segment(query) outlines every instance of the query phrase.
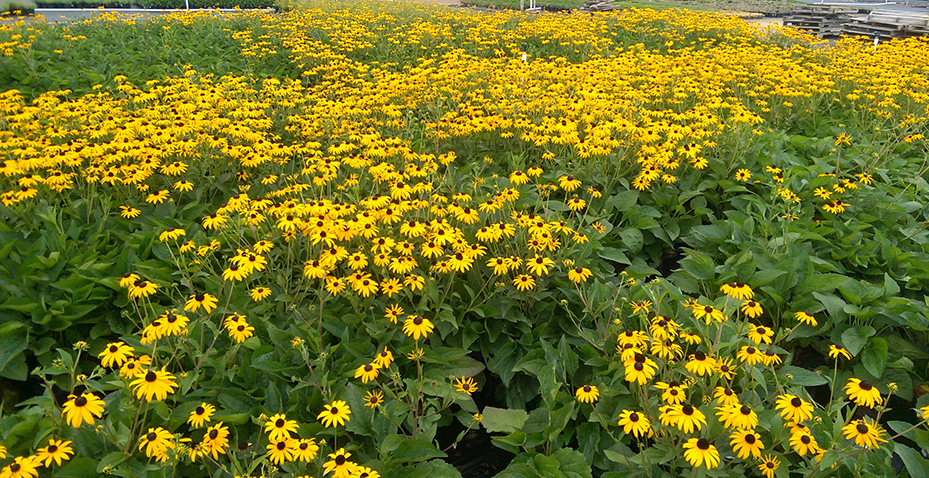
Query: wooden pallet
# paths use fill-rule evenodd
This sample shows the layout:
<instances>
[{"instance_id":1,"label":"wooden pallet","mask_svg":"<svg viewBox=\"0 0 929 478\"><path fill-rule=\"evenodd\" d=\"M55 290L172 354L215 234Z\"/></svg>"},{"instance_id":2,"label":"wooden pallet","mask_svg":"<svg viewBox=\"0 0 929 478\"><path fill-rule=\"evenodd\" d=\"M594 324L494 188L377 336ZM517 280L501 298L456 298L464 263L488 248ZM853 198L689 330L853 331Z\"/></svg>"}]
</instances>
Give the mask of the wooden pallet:
<instances>
[{"instance_id":1,"label":"wooden pallet","mask_svg":"<svg viewBox=\"0 0 929 478\"><path fill-rule=\"evenodd\" d=\"M882 10L875 10L866 15L853 15L845 25L842 31L847 34L873 36L878 35L885 38L904 38L929 34L929 14L916 13Z\"/></svg>"}]
</instances>

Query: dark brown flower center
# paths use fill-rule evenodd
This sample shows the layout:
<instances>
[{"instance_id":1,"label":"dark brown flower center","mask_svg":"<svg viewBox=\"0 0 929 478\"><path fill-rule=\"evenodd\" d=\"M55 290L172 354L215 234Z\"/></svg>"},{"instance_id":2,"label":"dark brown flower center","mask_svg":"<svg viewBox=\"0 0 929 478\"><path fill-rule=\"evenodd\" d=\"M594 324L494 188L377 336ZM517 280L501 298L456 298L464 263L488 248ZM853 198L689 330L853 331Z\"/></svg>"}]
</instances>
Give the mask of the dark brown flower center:
<instances>
[{"instance_id":1,"label":"dark brown flower center","mask_svg":"<svg viewBox=\"0 0 929 478\"><path fill-rule=\"evenodd\" d=\"M116 353L119 349L119 347L115 345L111 345L109 349L110 352L112 353Z\"/></svg>"},{"instance_id":2,"label":"dark brown flower center","mask_svg":"<svg viewBox=\"0 0 929 478\"><path fill-rule=\"evenodd\" d=\"M756 438L754 434L750 433L744 437L745 442L750 445L752 445L756 442Z\"/></svg>"},{"instance_id":3,"label":"dark brown flower center","mask_svg":"<svg viewBox=\"0 0 929 478\"><path fill-rule=\"evenodd\" d=\"M307 450L308 446L308 444L304 442L303 442L299 444L299 449L303 451Z\"/></svg>"},{"instance_id":4,"label":"dark brown flower center","mask_svg":"<svg viewBox=\"0 0 929 478\"><path fill-rule=\"evenodd\" d=\"M750 346L746 350L747 354L752 355L756 353L756 349L755 348Z\"/></svg>"},{"instance_id":5,"label":"dark brown flower center","mask_svg":"<svg viewBox=\"0 0 929 478\"><path fill-rule=\"evenodd\" d=\"M415 319L414 317L413 324L414 324L418 326L422 324L423 323L423 319L420 317L416 317Z\"/></svg>"},{"instance_id":6,"label":"dark brown flower center","mask_svg":"<svg viewBox=\"0 0 929 478\"><path fill-rule=\"evenodd\" d=\"M587 393L591 392L591 387L589 385L585 385L583 388L584 392Z\"/></svg>"},{"instance_id":7,"label":"dark brown flower center","mask_svg":"<svg viewBox=\"0 0 929 478\"><path fill-rule=\"evenodd\" d=\"M11 472L16 473L21 469L21 465L17 463L15 463L9 466L11 467L9 468Z\"/></svg>"},{"instance_id":8,"label":"dark brown flower center","mask_svg":"<svg viewBox=\"0 0 929 478\"><path fill-rule=\"evenodd\" d=\"M800 439L801 442L806 445L810 444L811 440L809 436L807 435L802 435Z\"/></svg>"},{"instance_id":9,"label":"dark brown flower center","mask_svg":"<svg viewBox=\"0 0 929 478\"><path fill-rule=\"evenodd\" d=\"M335 461L336 465L340 467L344 465L346 461L346 458L342 455L338 455L335 459Z\"/></svg>"},{"instance_id":10,"label":"dark brown flower center","mask_svg":"<svg viewBox=\"0 0 929 478\"><path fill-rule=\"evenodd\" d=\"M280 428L284 427L285 423L285 420L280 418L278 419L277 419L275 423L275 427Z\"/></svg>"},{"instance_id":11,"label":"dark brown flower center","mask_svg":"<svg viewBox=\"0 0 929 478\"><path fill-rule=\"evenodd\" d=\"M47 447L47 452L50 453L55 453L58 449L57 445L52 444ZM859 425L859 427L861 426L863 425Z\"/></svg>"},{"instance_id":12,"label":"dark brown flower center","mask_svg":"<svg viewBox=\"0 0 929 478\"><path fill-rule=\"evenodd\" d=\"M873 385L868 381L861 381L859 384L859 388L862 390L866 391L870 391L873 387Z\"/></svg>"},{"instance_id":13,"label":"dark brown flower center","mask_svg":"<svg viewBox=\"0 0 929 478\"><path fill-rule=\"evenodd\" d=\"M151 371L147 372L144 378L146 382L147 382L151 383L156 381L157 379L157 375L154 371Z\"/></svg>"},{"instance_id":14,"label":"dark brown flower center","mask_svg":"<svg viewBox=\"0 0 929 478\"><path fill-rule=\"evenodd\" d=\"M694 354L694 358L698 361L703 361L707 358L705 353L701 351L699 351Z\"/></svg>"},{"instance_id":15,"label":"dark brown flower center","mask_svg":"<svg viewBox=\"0 0 929 478\"><path fill-rule=\"evenodd\" d=\"M214 429L210 431L208 435L210 439L215 440L218 436L218 430Z\"/></svg>"},{"instance_id":16,"label":"dark brown flower center","mask_svg":"<svg viewBox=\"0 0 929 478\"><path fill-rule=\"evenodd\" d=\"M367 372L371 372L373 370L373 366L369 364L367 364L364 366L364 370Z\"/></svg>"},{"instance_id":17,"label":"dark brown flower center","mask_svg":"<svg viewBox=\"0 0 929 478\"><path fill-rule=\"evenodd\" d=\"M751 410L748 406L744 405L740 408L740 413L747 416L751 414L752 411Z\"/></svg>"},{"instance_id":18,"label":"dark brown flower center","mask_svg":"<svg viewBox=\"0 0 929 478\"><path fill-rule=\"evenodd\" d=\"M149 432L146 436L146 440L150 442L154 441L157 437L157 434L154 432Z\"/></svg>"},{"instance_id":19,"label":"dark brown flower center","mask_svg":"<svg viewBox=\"0 0 929 478\"><path fill-rule=\"evenodd\" d=\"M856 427L856 431L860 434L862 435L867 434L869 430L868 426L863 423L859 423Z\"/></svg>"},{"instance_id":20,"label":"dark brown flower center","mask_svg":"<svg viewBox=\"0 0 929 478\"><path fill-rule=\"evenodd\" d=\"M276 444L276 448L280 451L282 451L286 449L286 445L287 446L285 441L281 441Z\"/></svg>"},{"instance_id":21,"label":"dark brown flower center","mask_svg":"<svg viewBox=\"0 0 929 478\"><path fill-rule=\"evenodd\" d=\"M634 412L629 415L629 421L634 422L638 422L639 420L639 415L635 412Z\"/></svg>"},{"instance_id":22,"label":"dark brown flower center","mask_svg":"<svg viewBox=\"0 0 929 478\"><path fill-rule=\"evenodd\" d=\"M693 414L695 410L692 406L688 404L689 405L684 405L681 410L682 410L682 413L689 416Z\"/></svg>"},{"instance_id":23,"label":"dark brown flower center","mask_svg":"<svg viewBox=\"0 0 929 478\"><path fill-rule=\"evenodd\" d=\"M339 412L337 408L338 407L333 406L332 408L331 406L330 413L333 415L337 415Z\"/></svg>"},{"instance_id":24,"label":"dark brown flower center","mask_svg":"<svg viewBox=\"0 0 929 478\"><path fill-rule=\"evenodd\" d=\"M205 409L201 406L198 406L195 411L196 415L202 415L205 413Z\"/></svg>"},{"instance_id":25,"label":"dark brown flower center","mask_svg":"<svg viewBox=\"0 0 929 478\"><path fill-rule=\"evenodd\" d=\"M697 441L697 448L704 451L709 449L710 445L710 443L708 439L702 438Z\"/></svg>"},{"instance_id":26,"label":"dark brown flower center","mask_svg":"<svg viewBox=\"0 0 929 478\"><path fill-rule=\"evenodd\" d=\"M802 400L797 397L793 397L790 402L791 406L795 408L799 408L802 404Z\"/></svg>"}]
</instances>

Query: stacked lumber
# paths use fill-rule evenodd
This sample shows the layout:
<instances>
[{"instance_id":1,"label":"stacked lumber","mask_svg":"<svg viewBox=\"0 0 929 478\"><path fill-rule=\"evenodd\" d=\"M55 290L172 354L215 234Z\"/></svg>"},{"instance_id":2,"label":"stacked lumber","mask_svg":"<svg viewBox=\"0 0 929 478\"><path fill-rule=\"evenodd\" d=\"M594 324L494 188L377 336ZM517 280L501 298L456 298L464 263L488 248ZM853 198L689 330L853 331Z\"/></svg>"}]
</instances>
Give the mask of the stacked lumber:
<instances>
[{"instance_id":1,"label":"stacked lumber","mask_svg":"<svg viewBox=\"0 0 929 478\"><path fill-rule=\"evenodd\" d=\"M617 9L621 9L622 7L613 4L613 0L586 0L580 9L581 12L589 12L608 11Z\"/></svg>"},{"instance_id":2,"label":"stacked lumber","mask_svg":"<svg viewBox=\"0 0 929 478\"><path fill-rule=\"evenodd\" d=\"M852 15L858 13L858 9L834 6L816 5L795 6L784 19L784 25L806 30L816 34L820 37L837 37L843 33L845 24L850 20Z\"/></svg>"},{"instance_id":3,"label":"stacked lumber","mask_svg":"<svg viewBox=\"0 0 929 478\"><path fill-rule=\"evenodd\" d=\"M878 36L882 39L899 38L904 38L929 34L929 12L925 13L906 12L887 10L875 10L866 15L853 15L843 29L843 33L857 35Z\"/></svg>"}]
</instances>

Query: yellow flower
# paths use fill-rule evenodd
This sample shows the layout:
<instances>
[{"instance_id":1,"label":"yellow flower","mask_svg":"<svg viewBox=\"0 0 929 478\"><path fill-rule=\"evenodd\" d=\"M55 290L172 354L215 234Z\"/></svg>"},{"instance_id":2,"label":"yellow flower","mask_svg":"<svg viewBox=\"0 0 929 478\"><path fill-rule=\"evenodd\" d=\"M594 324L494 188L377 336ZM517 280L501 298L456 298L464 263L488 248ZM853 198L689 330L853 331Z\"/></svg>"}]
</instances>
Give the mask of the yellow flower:
<instances>
[{"instance_id":1,"label":"yellow flower","mask_svg":"<svg viewBox=\"0 0 929 478\"><path fill-rule=\"evenodd\" d=\"M576 390L576 399L582 403L593 403L597 401L599 396L599 389L595 386L589 385L584 385Z\"/></svg>"},{"instance_id":2,"label":"yellow flower","mask_svg":"<svg viewBox=\"0 0 929 478\"><path fill-rule=\"evenodd\" d=\"M416 315L411 315L404 321L403 328L404 333L414 338L414 340L419 340L420 337L424 338L433 331L434 327L433 323L429 319Z\"/></svg>"},{"instance_id":3,"label":"yellow flower","mask_svg":"<svg viewBox=\"0 0 929 478\"><path fill-rule=\"evenodd\" d=\"M184 310L187 311L196 312L198 308L203 307L204 312L208 314L217 307L218 301L216 297L206 293L197 293L190 296L188 300L186 301Z\"/></svg>"},{"instance_id":4,"label":"yellow flower","mask_svg":"<svg viewBox=\"0 0 929 478\"><path fill-rule=\"evenodd\" d=\"M79 396L69 395L68 399L63 406L63 414L68 425L76 428L80 427L83 422L93 425L95 423L94 417L101 418L104 411L104 401L98 398L93 393L83 393Z\"/></svg>"},{"instance_id":5,"label":"yellow flower","mask_svg":"<svg viewBox=\"0 0 929 478\"><path fill-rule=\"evenodd\" d=\"M144 376L138 378L130 383L130 387L134 388L136 397L151 402L153 398L158 401L162 401L166 399L168 394L173 393L177 386L174 376L162 368L162 370L148 370Z\"/></svg>"},{"instance_id":6,"label":"yellow flower","mask_svg":"<svg viewBox=\"0 0 929 478\"><path fill-rule=\"evenodd\" d=\"M330 404L324 405L324 411L319 414L317 418L321 421L326 428L333 426L341 426L351 419L350 418L351 410L344 400L335 400Z\"/></svg>"},{"instance_id":7,"label":"yellow flower","mask_svg":"<svg viewBox=\"0 0 929 478\"><path fill-rule=\"evenodd\" d=\"M460 392L464 393L470 396L474 392L478 390L477 384L472 377L462 377L455 379L455 389Z\"/></svg>"}]
</instances>

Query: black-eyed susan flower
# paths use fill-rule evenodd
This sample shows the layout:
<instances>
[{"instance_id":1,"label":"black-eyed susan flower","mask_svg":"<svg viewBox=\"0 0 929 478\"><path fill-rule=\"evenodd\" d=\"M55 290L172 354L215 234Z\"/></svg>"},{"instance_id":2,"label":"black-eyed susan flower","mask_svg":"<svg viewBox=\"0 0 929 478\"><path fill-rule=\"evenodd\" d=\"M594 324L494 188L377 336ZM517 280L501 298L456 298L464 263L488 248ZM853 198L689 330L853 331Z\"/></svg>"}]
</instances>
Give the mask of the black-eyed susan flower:
<instances>
[{"instance_id":1,"label":"black-eyed susan flower","mask_svg":"<svg viewBox=\"0 0 929 478\"><path fill-rule=\"evenodd\" d=\"M846 439L854 441L856 445L871 448L878 447L880 443L888 442L883 437L884 432L880 427L875 425L867 419L864 418L852 421L843 427L842 431Z\"/></svg>"},{"instance_id":2,"label":"black-eyed susan flower","mask_svg":"<svg viewBox=\"0 0 929 478\"><path fill-rule=\"evenodd\" d=\"M140 437L139 441L138 450L143 451L147 457L163 462L167 460L167 450L175 448L174 436L168 431L161 427L149 428L147 432Z\"/></svg>"},{"instance_id":3,"label":"black-eyed susan flower","mask_svg":"<svg viewBox=\"0 0 929 478\"><path fill-rule=\"evenodd\" d=\"M758 347L750 346L742 346L736 356L738 360L749 365L754 365L758 363L762 363L764 360L764 355Z\"/></svg>"},{"instance_id":4,"label":"black-eyed susan flower","mask_svg":"<svg viewBox=\"0 0 929 478\"><path fill-rule=\"evenodd\" d=\"M162 401L166 399L168 394L174 393L174 391L178 386L173 375L163 368L160 370L148 370L145 375L136 379L130 383L130 387L134 389L136 397L151 402L153 398L158 401Z\"/></svg>"},{"instance_id":5,"label":"black-eyed susan flower","mask_svg":"<svg viewBox=\"0 0 929 478\"><path fill-rule=\"evenodd\" d=\"M748 338L756 344L766 343L764 344L771 344L774 336L774 332L771 328L763 326L757 326L751 323L749 327Z\"/></svg>"},{"instance_id":6,"label":"black-eyed susan flower","mask_svg":"<svg viewBox=\"0 0 929 478\"><path fill-rule=\"evenodd\" d=\"M580 283L585 282L591 277L592 273L588 268L582 267L577 267L568 270L568 279L575 283Z\"/></svg>"},{"instance_id":7,"label":"black-eyed susan flower","mask_svg":"<svg viewBox=\"0 0 929 478\"><path fill-rule=\"evenodd\" d=\"M644 331L636 330L628 330L619 334L617 340L620 345L630 344L635 347L640 348L645 347L648 343L648 336Z\"/></svg>"},{"instance_id":8,"label":"black-eyed susan flower","mask_svg":"<svg viewBox=\"0 0 929 478\"><path fill-rule=\"evenodd\" d=\"M726 405L716 408L719 421L728 429L755 429L758 425L758 418L756 412L746 405L741 405L736 403L731 405Z\"/></svg>"},{"instance_id":9,"label":"black-eyed susan flower","mask_svg":"<svg viewBox=\"0 0 929 478\"><path fill-rule=\"evenodd\" d=\"M688 388L687 385L672 381L673 382L663 382L659 381L654 384L655 388L663 391L661 398L667 404L675 405L683 403L686 399L686 395L685 390Z\"/></svg>"},{"instance_id":10,"label":"black-eyed susan flower","mask_svg":"<svg viewBox=\"0 0 929 478\"><path fill-rule=\"evenodd\" d=\"M732 358L726 358L722 359L718 359L716 363L716 371L727 380L731 380L734 378L737 368L733 364Z\"/></svg>"},{"instance_id":11,"label":"black-eyed susan flower","mask_svg":"<svg viewBox=\"0 0 929 478\"><path fill-rule=\"evenodd\" d=\"M778 469L780 462L778 458L771 455L765 455L763 459L761 464L758 465L758 468L763 475L767 478L774 478L777 469Z\"/></svg>"},{"instance_id":12,"label":"black-eyed susan flower","mask_svg":"<svg viewBox=\"0 0 929 478\"><path fill-rule=\"evenodd\" d=\"M207 403L202 403L192 411L189 416L187 421L193 428L200 428L206 423L211 421L211 418L215 412L215 406Z\"/></svg>"},{"instance_id":13,"label":"black-eyed susan flower","mask_svg":"<svg viewBox=\"0 0 929 478\"><path fill-rule=\"evenodd\" d=\"M195 312L202 307L205 313L209 314L217 307L218 299L213 295L206 293L197 293L190 296L186 302L184 310L187 311Z\"/></svg>"},{"instance_id":14,"label":"black-eyed susan flower","mask_svg":"<svg viewBox=\"0 0 929 478\"><path fill-rule=\"evenodd\" d=\"M386 348L378 353L372 362L381 368L385 368L389 367L394 360L394 355Z\"/></svg>"},{"instance_id":15,"label":"black-eyed susan flower","mask_svg":"<svg viewBox=\"0 0 929 478\"><path fill-rule=\"evenodd\" d=\"M407 335L414 338L414 340L418 340L425 337L434 330L434 324L429 319L416 315L410 315L404 322L402 331Z\"/></svg>"},{"instance_id":16,"label":"black-eyed susan flower","mask_svg":"<svg viewBox=\"0 0 929 478\"><path fill-rule=\"evenodd\" d=\"M361 378L363 384L365 384L372 380L374 380L378 377L379 373L379 366L375 363L371 363L367 364L363 364L357 368L354 374L354 378Z\"/></svg>"},{"instance_id":17,"label":"black-eyed susan flower","mask_svg":"<svg viewBox=\"0 0 929 478\"><path fill-rule=\"evenodd\" d=\"M185 316L176 314L173 310L160 315L158 321L160 324L155 332L158 337L183 335L190 320Z\"/></svg>"},{"instance_id":18,"label":"black-eyed susan flower","mask_svg":"<svg viewBox=\"0 0 929 478\"><path fill-rule=\"evenodd\" d=\"M328 474L332 473L332 478L348 478L353 475L359 466L347 459L352 455L341 448L334 453L328 455L329 461L324 462L324 473L328 475Z\"/></svg>"},{"instance_id":19,"label":"black-eyed susan flower","mask_svg":"<svg viewBox=\"0 0 929 478\"><path fill-rule=\"evenodd\" d=\"M297 444L297 440L287 437L271 440L270 443L266 446L267 452L267 456L270 462L278 465L295 460L294 459L294 450Z\"/></svg>"},{"instance_id":20,"label":"black-eyed susan flower","mask_svg":"<svg viewBox=\"0 0 929 478\"><path fill-rule=\"evenodd\" d=\"M231 339L237 343L241 343L254 335L255 328L248 323L243 316L240 319L232 323L227 323L227 331Z\"/></svg>"},{"instance_id":21,"label":"black-eyed susan flower","mask_svg":"<svg viewBox=\"0 0 929 478\"><path fill-rule=\"evenodd\" d=\"M840 347L830 343L828 356L837 360L840 356L845 358L846 360L850 360L852 357L848 350L843 347Z\"/></svg>"},{"instance_id":22,"label":"black-eyed susan flower","mask_svg":"<svg viewBox=\"0 0 929 478\"><path fill-rule=\"evenodd\" d=\"M176 241L179 238L186 235L186 233L184 229L170 227L164 231L159 235L159 241L162 242Z\"/></svg>"},{"instance_id":23,"label":"black-eyed susan flower","mask_svg":"<svg viewBox=\"0 0 929 478\"><path fill-rule=\"evenodd\" d=\"M724 406L728 406L739 403L738 397L734 391L731 388L719 386L714 388L714 397L719 404Z\"/></svg>"},{"instance_id":24,"label":"black-eyed susan flower","mask_svg":"<svg viewBox=\"0 0 929 478\"><path fill-rule=\"evenodd\" d=\"M861 406L872 408L876 405L881 405L883 401L880 391L875 387L869 381L856 378L850 378L848 382L843 388L850 400Z\"/></svg>"},{"instance_id":25,"label":"black-eyed susan flower","mask_svg":"<svg viewBox=\"0 0 929 478\"><path fill-rule=\"evenodd\" d=\"M702 305L698 304L693 307L692 312L696 319L703 319L708 325L714 319L718 322L725 322L725 314L720 310L710 305Z\"/></svg>"},{"instance_id":26,"label":"black-eyed susan flower","mask_svg":"<svg viewBox=\"0 0 929 478\"><path fill-rule=\"evenodd\" d=\"M269 297L272 291L266 287L259 286L254 288L250 290L250 296L254 302L260 302L266 298Z\"/></svg>"},{"instance_id":27,"label":"black-eyed susan flower","mask_svg":"<svg viewBox=\"0 0 929 478\"><path fill-rule=\"evenodd\" d=\"M276 414L271 416L265 424L265 432L269 434L269 440L276 441L290 437L292 432L295 433L299 427L298 423L294 420L288 420L284 414Z\"/></svg>"},{"instance_id":28,"label":"black-eyed susan flower","mask_svg":"<svg viewBox=\"0 0 929 478\"><path fill-rule=\"evenodd\" d=\"M625 380L629 382L635 382L642 386L654 376L657 371L657 364L651 359L640 353L636 353L631 361L625 363Z\"/></svg>"},{"instance_id":29,"label":"black-eyed susan flower","mask_svg":"<svg viewBox=\"0 0 929 478\"><path fill-rule=\"evenodd\" d=\"M790 446L801 456L805 456L808 452L812 455L816 455L821 451L814 437L808 431L804 430L804 431L793 432L789 441Z\"/></svg>"},{"instance_id":30,"label":"black-eyed susan flower","mask_svg":"<svg viewBox=\"0 0 929 478\"><path fill-rule=\"evenodd\" d=\"M750 457L761 458L761 452L764 448L761 438L753 429L741 429L730 435L730 444L734 452L736 452L738 457L742 459L749 459Z\"/></svg>"},{"instance_id":31,"label":"black-eyed susan flower","mask_svg":"<svg viewBox=\"0 0 929 478\"><path fill-rule=\"evenodd\" d=\"M654 432L651 427L649 419L644 413L628 410L623 410L619 415L618 425L622 427L625 434L631 434L638 438L652 436Z\"/></svg>"},{"instance_id":32,"label":"black-eyed susan flower","mask_svg":"<svg viewBox=\"0 0 929 478\"><path fill-rule=\"evenodd\" d=\"M321 421L326 428L333 426L340 426L345 424L350 418L351 410L345 401L339 400L335 400L330 404L324 405L324 411L319 414L317 418Z\"/></svg>"},{"instance_id":33,"label":"black-eyed susan flower","mask_svg":"<svg viewBox=\"0 0 929 478\"><path fill-rule=\"evenodd\" d=\"M534 257L526 261L526 268L532 273L538 276L543 276L549 274L549 269L555 262L551 259L547 257L537 255Z\"/></svg>"},{"instance_id":34,"label":"black-eyed susan flower","mask_svg":"<svg viewBox=\"0 0 929 478\"><path fill-rule=\"evenodd\" d=\"M365 406L373 409L379 407L384 401L383 393L379 391L368 391L364 397Z\"/></svg>"},{"instance_id":35,"label":"black-eyed susan flower","mask_svg":"<svg viewBox=\"0 0 929 478\"><path fill-rule=\"evenodd\" d=\"M158 288L157 284L144 279L138 279L129 287L128 296L131 298L145 298L150 296L157 292Z\"/></svg>"},{"instance_id":36,"label":"black-eyed susan flower","mask_svg":"<svg viewBox=\"0 0 929 478\"><path fill-rule=\"evenodd\" d=\"M708 439L702 438L691 438L683 445L685 458L693 467L699 467L704 464L707 469L712 469L719 465L719 454L717 449Z\"/></svg>"},{"instance_id":37,"label":"black-eyed susan flower","mask_svg":"<svg viewBox=\"0 0 929 478\"><path fill-rule=\"evenodd\" d=\"M782 363L781 357L773 350L769 349L764 352L762 361L765 366L773 366Z\"/></svg>"},{"instance_id":38,"label":"black-eyed susan flower","mask_svg":"<svg viewBox=\"0 0 929 478\"><path fill-rule=\"evenodd\" d=\"M120 217L127 219L135 219L141 215L141 210L135 208L130 206L119 206L120 212Z\"/></svg>"},{"instance_id":39,"label":"black-eyed susan flower","mask_svg":"<svg viewBox=\"0 0 929 478\"><path fill-rule=\"evenodd\" d=\"M144 374L151 363L151 356L146 355L135 357L129 357L125 363L121 367L119 373L122 378L129 379L138 377Z\"/></svg>"},{"instance_id":40,"label":"black-eyed susan flower","mask_svg":"<svg viewBox=\"0 0 929 478\"><path fill-rule=\"evenodd\" d=\"M37 449L35 457L38 462L42 462L46 468L50 468L53 461L59 467L63 461L69 461L74 452L71 446L72 441L63 441L54 439L50 439L48 445L45 447Z\"/></svg>"},{"instance_id":41,"label":"black-eyed susan flower","mask_svg":"<svg viewBox=\"0 0 929 478\"><path fill-rule=\"evenodd\" d=\"M241 281L245 279L249 274L247 269L239 266L235 264L232 264L222 272L222 277L224 281L235 282Z\"/></svg>"},{"instance_id":42,"label":"black-eyed susan flower","mask_svg":"<svg viewBox=\"0 0 929 478\"><path fill-rule=\"evenodd\" d=\"M589 385L584 385L576 390L576 399L582 403L593 403L597 401L599 397L599 389L595 386Z\"/></svg>"},{"instance_id":43,"label":"black-eyed susan flower","mask_svg":"<svg viewBox=\"0 0 929 478\"><path fill-rule=\"evenodd\" d=\"M712 357L701 351L698 351L691 355L688 361L685 365L686 370L699 376L710 375L716 368L716 360Z\"/></svg>"},{"instance_id":44,"label":"black-eyed susan flower","mask_svg":"<svg viewBox=\"0 0 929 478\"><path fill-rule=\"evenodd\" d=\"M200 445L203 455L210 454L214 460L218 460L218 454L226 454L229 444L228 438L230 434L228 427L223 425L222 421L208 428L202 440Z\"/></svg>"},{"instance_id":45,"label":"black-eyed susan flower","mask_svg":"<svg viewBox=\"0 0 929 478\"><path fill-rule=\"evenodd\" d=\"M746 300L742 305L740 310L747 316L754 319L762 315L763 313L763 309L760 304L756 301L752 300Z\"/></svg>"},{"instance_id":46,"label":"black-eyed susan flower","mask_svg":"<svg viewBox=\"0 0 929 478\"><path fill-rule=\"evenodd\" d=\"M317 455L319 448L314 438L305 438L298 441L292 452L295 460L306 462L312 461Z\"/></svg>"},{"instance_id":47,"label":"black-eyed susan flower","mask_svg":"<svg viewBox=\"0 0 929 478\"><path fill-rule=\"evenodd\" d=\"M455 379L455 389L460 392L470 395L475 392L478 388L477 384L472 377L461 377Z\"/></svg>"},{"instance_id":48,"label":"black-eyed susan flower","mask_svg":"<svg viewBox=\"0 0 929 478\"><path fill-rule=\"evenodd\" d=\"M561 188L567 192L571 192L581 186L582 182L572 176L568 175L559 177L558 181Z\"/></svg>"},{"instance_id":49,"label":"black-eyed susan flower","mask_svg":"<svg viewBox=\"0 0 929 478\"><path fill-rule=\"evenodd\" d=\"M722 285L719 289L723 294L725 294L734 299L741 300L750 299L755 296L755 293L749 285L740 281L730 282Z\"/></svg>"},{"instance_id":50,"label":"black-eyed susan flower","mask_svg":"<svg viewBox=\"0 0 929 478\"><path fill-rule=\"evenodd\" d=\"M735 180L742 182L746 182L750 180L752 176L750 170L742 168L738 170L735 175Z\"/></svg>"},{"instance_id":51,"label":"black-eyed susan flower","mask_svg":"<svg viewBox=\"0 0 929 478\"><path fill-rule=\"evenodd\" d=\"M671 405L668 410L667 415L670 421L671 425L677 428L686 434L690 434L696 431L700 431L707 423L705 415L698 409L689 404L679 404L677 405Z\"/></svg>"},{"instance_id":52,"label":"black-eyed susan flower","mask_svg":"<svg viewBox=\"0 0 929 478\"><path fill-rule=\"evenodd\" d=\"M63 414L67 423L71 426L76 428L80 427L82 423L95 424L94 417L101 418L104 411L104 401L100 399L95 395L91 393L83 393L79 396L69 395L68 399L63 405Z\"/></svg>"},{"instance_id":53,"label":"black-eyed susan flower","mask_svg":"<svg viewBox=\"0 0 929 478\"><path fill-rule=\"evenodd\" d=\"M13 462L0 470L0 476L7 478L34 478L38 476L38 467L42 466L37 458L33 456L24 457L20 456L14 458Z\"/></svg>"},{"instance_id":54,"label":"black-eyed susan flower","mask_svg":"<svg viewBox=\"0 0 929 478\"><path fill-rule=\"evenodd\" d=\"M682 331L679 335L687 344L692 345L698 345L702 343L702 338L695 333L688 331Z\"/></svg>"},{"instance_id":55,"label":"black-eyed susan flower","mask_svg":"<svg viewBox=\"0 0 929 478\"><path fill-rule=\"evenodd\" d=\"M114 342L107 344L103 351L98 354L98 357L101 358L101 364L105 367L121 367L129 357L133 356L134 352L133 348L123 342Z\"/></svg>"},{"instance_id":56,"label":"black-eyed susan flower","mask_svg":"<svg viewBox=\"0 0 929 478\"><path fill-rule=\"evenodd\" d=\"M782 394L777 397L775 409L780 412L781 417L788 421L801 422L812 418L813 410L813 405L805 401L794 395L788 394Z\"/></svg>"}]
</instances>

